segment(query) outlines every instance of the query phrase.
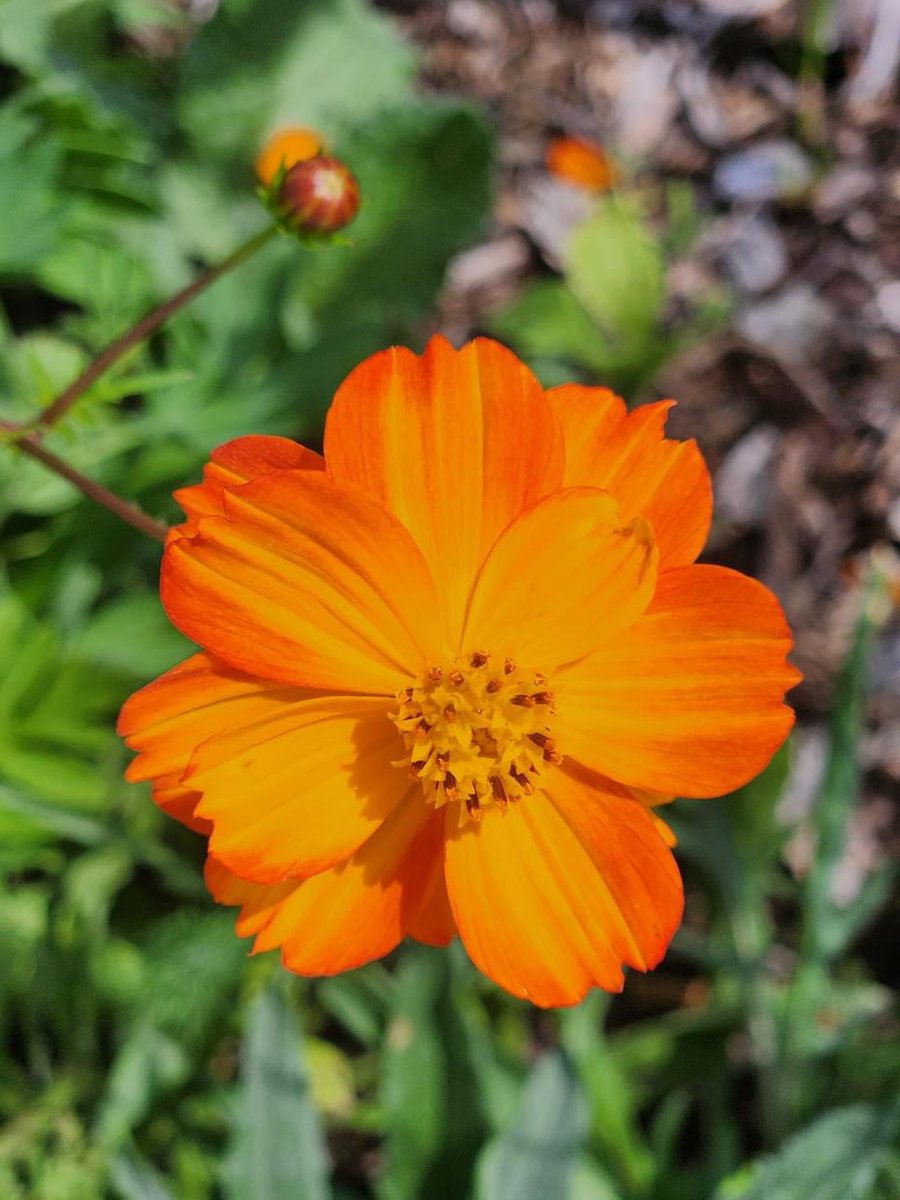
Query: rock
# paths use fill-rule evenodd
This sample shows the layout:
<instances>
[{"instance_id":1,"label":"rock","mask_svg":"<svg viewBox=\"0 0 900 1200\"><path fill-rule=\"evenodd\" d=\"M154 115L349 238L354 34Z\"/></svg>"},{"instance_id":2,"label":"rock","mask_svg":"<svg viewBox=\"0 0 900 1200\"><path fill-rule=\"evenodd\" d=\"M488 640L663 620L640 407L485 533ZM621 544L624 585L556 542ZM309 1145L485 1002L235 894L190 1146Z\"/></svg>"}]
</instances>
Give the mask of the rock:
<instances>
[{"instance_id":1,"label":"rock","mask_svg":"<svg viewBox=\"0 0 900 1200\"><path fill-rule=\"evenodd\" d=\"M192 20L198 24L204 24L212 20L218 10L219 4L219 0L182 0L182 2Z\"/></svg>"},{"instance_id":2,"label":"rock","mask_svg":"<svg viewBox=\"0 0 900 1200\"><path fill-rule=\"evenodd\" d=\"M456 256L450 263L447 273L447 285L459 291L475 290L491 286L512 276L518 276L526 272L530 259L530 251L527 241L518 234L510 234L496 240L477 245Z\"/></svg>"},{"instance_id":3,"label":"rock","mask_svg":"<svg viewBox=\"0 0 900 1200\"><path fill-rule=\"evenodd\" d=\"M806 191L813 179L813 170L809 159L796 144L785 139L769 139L725 157L717 164L713 178L714 189L722 199L757 203L798 197Z\"/></svg>"},{"instance_id":4,"label":"rock","mask_svg":"<svg viewBox=\"0 0 900 1200\"><path fill-rule=\"evenodd\" d=\"M833 328L834 316L831 306L807 284L795 284L770 299L759 301L740 312L736 322L738 331L746 338L789 362L797 362L814 356L822 347Z\"/></svg>"},{"instance_id":5,"label":"rock","mask_svg":"<svg viewBox=\"0 0 900 1200\"><path fill-rule=\"evenodd\" d=\"M848 95L853 103L862 104L875 99L885 93L895 80L900 52L900 4L895 0L878 0L869 6L874 8L874 18L869 26L871 30L868 45L847 86ZM854 8L859 8L859 0L854 0Z\"/></svg>"},{"instance_id":6,"label":"rock","mask_svg":"<svg viewBox=\"0 0 900 1200\"><path fill-rule=\"evenodd\" d=\"M709 146L718 147L727 143L729 139L729 131L725 116L708 70L702 61L696 59L683 63L677 74L677 85L685 106L687 116L694 133Z\"/></svg>"},{"instance_id":7,"label":"rock","mask_svg":"<svg viewBox=\"0 0 900 1200\"><path fill-rule=\"evenodd\" d=\"M722 262L735 287L744 294L754 295L768 291L782 281L788 268L788 258L784 241L776 224L764 213L745 218L737 216L724 223L723 236Z\"/></svg>"},{"instance_id":8,"label":"rock","mask_svg":"<svg viewBox=\"0 0 900 1200\"><path fill-rule=\"evenodd\" d=\"M711 74L702 58L692 55L677 71L677 85L684 104L689 124L696 136L708 146L718 148L741 142L759 132L778 118L779 108L772 98L755 89Z\"/></svg>"},{"instance_id":9,"label":"rock","mask_svg":"<svg viewBox=\"0 0 900 1200\"><path fill-rule=\"evenodd\" d=\"M841 164L824 176L816 186L813 201L814 211L819 218L826 221L844 218L853 211L861 201L872 194L878 185L873 172L850 164Z\"/></svg>"},{"instance_id":10,"label":"rock","mask_svg":"<svg viewBox=\"0 0 900 1200\"><path fill-rule=\"evenodd\" d=\"M799 727L792 736L790 763L788 778L776 808L776 819L784 826L795 826L808 817L819 796L825 769L828 750L828 736L823 726Z\"/></svg>"},{"instance_id":11,"label":"rock","mask_svg":"<svg viewBox=\"0 0 900 1200\"><path fill-rule=\"evenodd\" d=\"M488 41L499 36L503 32L499 16L491 7L476 0L453 0L446 9L445 19L447 28L452 34L465 40L476 41Z\"/></svg>"},{"instance_id":12,"label":"rock","mask_svg":"<svg viewBox=\"0 0 900 1200\"><path fill-rule=\"evenodd\" d=\"M550 263L558 266L562 263L569 234L574 226L583 222L594 208L594 198L590 193L555 180L545 175L536 175L522 187L518 220L521 227L532 239Z\"/></svg>"},{"instance_id":13,"label":"rock","mask_svg":"<svg viewBox=\"0 0 900 1200\"><path fill-rule=\"evenodd\" d=\"M773 425L764 424L757 426L739 440L726 456L715 476L716 517L746 529L757 527L764 523L768 512L771 492L771 468L780 440L780 434Z\"/></svg>"},{"instance_id":14,"label":"rock","mask_svg":"<svg viewBox=\"0 0 900 1200\"><path fill-rule=\"evenodd\" d=\"M770 15L787 6L789 0L700 0L701 7L729 19L748 19Z\"/></svg>"},{"instance_id":15,"label":"rock","mask_svg":"<svg viewBox=\"0 0 900 1200\"><path fill-rule=\"evenodd\" d=\"M876 239L878 232L878 223L873 214L863 208L851 213L845 218L844 226L851 239L861 243L871 243Z\"/></svg>"},{"instance_id":16,"label":"rock","mask_svg":"<svg viewBox=\"0 0 900 1200\"><path fill-rule=\"evenodd\" d=\"M613 120L615 132L613 142L626 156L645 157L659 146L669 131L676 116L680 103L679 94L671 82L679 59L676 51L670 46L661 46L639 56L633 69L627 77L616 102Z\"/></svg>"},{"instance_id":17,"label":"rock","mask_svg":"<svg viewBox=\"0 0 900 1200\"><path fill-rule=\"evenodd\" d=\"M876 295L876 305L883 324L894 332L900 333L900 281L891 281L878 288Z\"/></svg>"}]
</instances>

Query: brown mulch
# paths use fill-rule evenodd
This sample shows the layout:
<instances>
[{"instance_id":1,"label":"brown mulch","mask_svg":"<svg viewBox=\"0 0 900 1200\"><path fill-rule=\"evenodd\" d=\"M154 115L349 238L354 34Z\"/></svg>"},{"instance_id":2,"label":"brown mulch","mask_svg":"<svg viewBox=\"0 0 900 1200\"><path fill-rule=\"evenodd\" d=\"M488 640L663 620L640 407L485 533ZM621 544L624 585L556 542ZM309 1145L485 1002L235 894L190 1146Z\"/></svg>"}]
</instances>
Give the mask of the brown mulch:
<instances>
[{"instance_id":1,"label":"brown mulch","mask_svg":"<svg viewBox=\"0 0 900 1200\"><path fill-rule=\"evenodd\" d=\"M668 312L675 328L711 288L727 286L734 305L728 324L663 366L651 392L679 398L669 430L698 440L714 472L717 518L706 556L763 578L781 598L796 636L795 660L806 679L792 696L800 718L790 814L796 820L813 800L824 760L823 725L861 601L861 583L873 557L892 582L880 621L862 753L866 784L842 868L841 885L849 895L898 846L900 782L900 295L900 149L890 0L850 0L836 4L817 59L805 46L801 4L774 0L597 0L593 3L457 0L404 3L383 3L422 52L422 88L465 95L482 106L497 130L499 167L494 218L482 241L453 264L442 301L441 326L456 340L483 330L493 312L531 279L554 270L560 237L584 201L546 175L542 158L549 138L562 131L592 137L612 151L639 185L678 178L690 185L703 227L687 253L670 267Z\"/></svg>"}]
</instances>

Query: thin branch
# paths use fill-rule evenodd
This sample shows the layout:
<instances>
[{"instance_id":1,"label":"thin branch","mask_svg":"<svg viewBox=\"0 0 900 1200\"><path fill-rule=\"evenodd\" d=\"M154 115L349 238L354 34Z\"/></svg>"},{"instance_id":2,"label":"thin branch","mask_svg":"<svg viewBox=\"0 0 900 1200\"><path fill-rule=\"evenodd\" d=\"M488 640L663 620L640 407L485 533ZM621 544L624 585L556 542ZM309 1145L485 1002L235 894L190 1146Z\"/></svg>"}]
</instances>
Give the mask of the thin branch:
<instances>
[{"instance_id":1,"label":"thin branch","mask_svg":"<svg viewBox=\"0 0 900 1200\"><path fill-rule=\"evenodd\" d=\"M99 353L76 379L66 387L29 427L33 429L49 428L55 425L82 394L121 357L151 334L169 318L224 274L250 257L278 231L274 223L250 239L220 263L207 269L191 283L162 304L149 312L128 330Z\"/></svg>"},{"instance_id":2,"label":"thin branch","mask_svg":"<svg viewBox=\"0 0 900 1200\"><path fill-rule=\"evenodd\" d=\"M78 471L43 446L35 436L29 434L17 439L14 444L25 454L35 459L65 479L86 496L103 506L127 523L158 542L165 543L168 531L168 527L145 513L136 506L126 501Z\"/></svg>"},{"instance_id":3,"label":"thin branch","mask_svg":"<svg viewBox=\"0 0 900 1200\"><path fill-rule=\"evenodd\" d=\"M206 270L190 284L150 312L98 354L75 380L65 388L35 420L17 425L9 422L0 422L0 434L7 435L2 439L64 478L83 494L106 508L128 524L157 541L165 544L168 528L133 505L76 470L42 445L40 438L42 432L53 427L85 391L116 362L216 280L251 256L277 232L278 227L272 224L251 238L220 263Z\"/></svg>"}]
</instances>

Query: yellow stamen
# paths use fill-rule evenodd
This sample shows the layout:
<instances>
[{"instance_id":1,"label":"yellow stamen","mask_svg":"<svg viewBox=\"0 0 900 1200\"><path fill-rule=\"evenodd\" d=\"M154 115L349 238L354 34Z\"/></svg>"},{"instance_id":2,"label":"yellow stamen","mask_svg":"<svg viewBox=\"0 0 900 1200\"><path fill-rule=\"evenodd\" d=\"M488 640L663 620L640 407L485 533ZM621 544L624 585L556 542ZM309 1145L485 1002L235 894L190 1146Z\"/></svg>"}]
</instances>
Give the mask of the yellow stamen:
<instances>
[{"instance_id":1,"label":"yellow stamen","mask_svg":"<svg viewBox=\"0 0 900 1200\"><path fill-rule=\"evenodd\" d=\"M415 683L397 693L397 710L392 719L403 736L408 756L396 765L405 766L421 782L426 799L437 807L447 804L458 804L461 822L481 820L484 808L492 804L503 810L512 802L534 793L547 767L562 762L551 725L554 714L551 691L532 692L534 687L547 685L546 676L536 671L520 670L511 658L503 660L503 676L483 671L491 657L485 650L476 650L446 663L429 667Z\"/></svg>"}]
</instances>

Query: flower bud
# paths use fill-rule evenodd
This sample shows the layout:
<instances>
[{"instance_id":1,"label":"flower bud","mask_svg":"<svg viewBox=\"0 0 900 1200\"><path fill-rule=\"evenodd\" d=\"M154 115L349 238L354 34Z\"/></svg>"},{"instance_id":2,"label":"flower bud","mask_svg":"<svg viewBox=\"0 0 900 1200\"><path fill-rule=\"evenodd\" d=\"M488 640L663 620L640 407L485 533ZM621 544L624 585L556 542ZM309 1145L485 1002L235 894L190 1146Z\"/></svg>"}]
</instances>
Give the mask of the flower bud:
<instances>
[{"instance_id":1,"label":"flower bud","mask_svg":"<svg viewBox=\"0 0 900 1200\"><path fill-rule=\"evenodd\" d=\"M258 180L264 188L269 188L280 172L285 172L297 163L307 160L325 151L324 139L315 131L305 127L290 127L275 132L267 141L255 160L255 169Z\"/></svg>"},{"instance_id":2,"label":"flower bud","mask_svg":"<svg viewBox=\"0 0 900 1200\"><path fill-rule=\"evenodd\" d=\"M278 210L282 220L289 226L300 233L321 234L331 233L341 229L352 221L358 212L360 201L359 186L354 176L341 160L327 156L317 156L292 166L284 176L277 197Z\"/></svg>"},{"instance_id":3,"label":"flower bud","mask_svg":"<svg viewBox=\"0 0 900 1200\"><path fill-rule=\"evenodd\" d=\"M596 192L606 191L616 186L619 180L619 170L615 159L598 144L586 138L567 136L556 138L550 142L546 152L545 165L550 174L574 186Z\"/></svg>"}]
</instances>

